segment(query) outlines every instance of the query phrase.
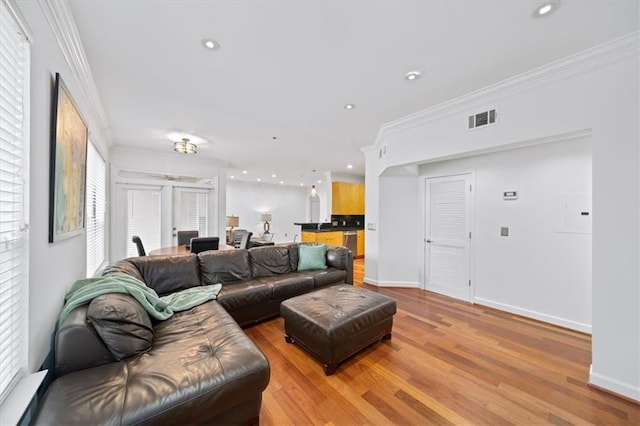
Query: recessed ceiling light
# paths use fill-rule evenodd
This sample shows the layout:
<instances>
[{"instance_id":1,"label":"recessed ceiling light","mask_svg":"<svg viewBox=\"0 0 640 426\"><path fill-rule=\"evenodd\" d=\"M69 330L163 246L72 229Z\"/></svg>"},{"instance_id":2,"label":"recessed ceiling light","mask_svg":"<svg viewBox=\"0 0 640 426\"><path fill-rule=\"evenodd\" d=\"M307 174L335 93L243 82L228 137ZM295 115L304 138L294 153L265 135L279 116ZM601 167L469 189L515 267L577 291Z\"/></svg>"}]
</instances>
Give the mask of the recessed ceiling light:
<instances>
[{"instance_id":1,"label":"recessed ceiling light","mask_svg":"<svg viewBox=\"0 0 640 426\"><path fill-rule=\"evenodd\" d=\"M421 72L416 70L415 71L411 71L409 72L405 75L405 79L411 81L417 79L421 76Z\"/></svg>"},{"instance_id":2,"label":"recessed ceiling light","mask_svg":"<svg viewBox=\"0 0 640 426\"><path fill-rule=\"evenodd\" d=\"M259 182L261 181L261 178L259 178L255 179Z\"/></svg>"},{"instance_id":3,"label":"recessed ceiling light","mask_svg":"<svg viewBox=\"0 0 640 426\"><path fill-rule=\"evenodd\" d=\"M300 186L304 186L304 184L302 183L300 183Z\"/></svg>"},{"instance_id":4,"label":"recessed ceiling light","mask_svg":"<svg viewBox=\"0 0 640 426\"><path fill-rule=\"evenodd\" d=\"M212 39L203 39L202 41L202 45L206 48L210 50L217 50L220 48L220 44L216 41Z\"/></svg>"},{"instance_id":5,"label":"recessed ceiling light","mask_svg":"<svg viewBox=\"0 0 640 426\"><path fill-rule=\"evenodd\" d=\"M348 164L347 167L348 169L352 169L353 167L353 165L352 164Z\"/></svg>"},{"instance_id":6,"label":"recessed ceiling light","mask_svg":"<svg viewBox=\"0 0 640 426\"><path fill-rule=\"evenodd\" d=\"M243 170L242 172L243 174L247 174L249 172L247 170Z\"/></svg>"},{"instance_id":7,"label":"recessed ceiling light","mask_svg":"<svg viewBox=\"0 0 640 426\"><path fill-rule=\"evenodd\" d=\"M355 108L355 105L353 104L346 104L344 107L345 109L350 110Z\"/></svg>"},{"instance_id":8,"label":"recessed ceiling light","mask_svg":"<svg viewBox=\"0 0 640 426\"><path fill-rule=\"evenodd\" d=\"M553 0L555 1L549 1L541 5L535 9L533 13L534 17L542 17L550 15L550 14L556 10L557 10L561 3L557 0Z\"/></svg>"},{"instance_id":9,"label":"recessed ceiling light","mask_svg":"<svg viewBox=\"0 0 640 426\"><path fill-rule=\"evenodd\" d=\"M321 184L322 182L322 180L318 180L317 183Z\"/></svg>"},{"instance_id":10,"label":"recessed ceiling light","mask_svg":"<svg viewBox=\"0 0 640 426\"><path fill-rule=\"evenodd\" d=\"M231 175L230 178L231 179L235 179L235 176Z\"/></svg>"},{"instance_id":11,"label":"recessed ceiling light","mask_svg":"<svg viewBox=\"0 0 640 426\"><path fill-rule=\"evenodd\" d=\"M277 177L276 174L272 174L271 176L272 178L276 178Z\"/></svg>"},{"instance_id":12,"label":"recessed ceiling light","mask_svg":"<svg viewBox=\"0 0 640 426\"><path fill-rule=\"evenodd\" d=\"M282 180L278 183L283 184L284 184L284 180L283 182Z\"/></svg>"}]
</instances>

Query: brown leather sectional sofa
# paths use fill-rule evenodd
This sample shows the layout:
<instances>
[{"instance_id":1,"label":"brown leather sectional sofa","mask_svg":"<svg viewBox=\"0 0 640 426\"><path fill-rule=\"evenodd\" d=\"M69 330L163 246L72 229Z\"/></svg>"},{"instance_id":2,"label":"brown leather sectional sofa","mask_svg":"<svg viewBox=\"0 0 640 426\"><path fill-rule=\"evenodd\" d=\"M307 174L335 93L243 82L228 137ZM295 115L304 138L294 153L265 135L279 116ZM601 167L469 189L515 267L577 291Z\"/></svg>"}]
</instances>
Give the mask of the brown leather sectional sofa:
<instances>
[{"instance_id":1,"label":"brown leather sectional sofa","mask_svg":"<svg viewBox=\"0 0 640 426\"><path fill-rule=\"evenodd\" d=\"M88 305L75 308L56 333L56 377L39 405L31 424L68 425L133 424L257 424L263 391L269 383L270 369L267 358L239 327L279 314L279 304L284 300L326 286L344 282L353 284L353 254L344 247L329 247L326 256L327 269L298 271L298 244L290 244L241 250L212 251L183 256L152 256L124 259L108 267L103 274L123 273L141 279L161 296L194 286L223 283L218 299L175 314L169 320L153 322L152 327L153 339L150 349L141 354L117 361L87 318Z\"/></svg>"}]
</instances>

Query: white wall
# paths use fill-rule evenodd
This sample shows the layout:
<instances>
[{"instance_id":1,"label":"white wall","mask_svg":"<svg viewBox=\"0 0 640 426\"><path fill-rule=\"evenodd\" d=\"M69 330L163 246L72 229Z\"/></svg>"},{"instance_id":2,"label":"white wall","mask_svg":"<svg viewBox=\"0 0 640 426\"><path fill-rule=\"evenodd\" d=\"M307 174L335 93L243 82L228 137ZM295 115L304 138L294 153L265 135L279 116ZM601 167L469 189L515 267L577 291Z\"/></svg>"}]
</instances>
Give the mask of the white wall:
<instances>
[{"instance_id":1,"label":"white wall","mask_svg":"<svg viewBox=\"0 0 640 426\"><path fill-rule=\"evenodd\" d=\"M249 230L256 236L264 232L263 223L260 219L262 212L271 212L270 232L274 233L273 242L292 242L297 234L297 241L301 241L300 226L293 225L294 222L305 222L306 218L309 189L305 187L286 186L263 183L256 183L228 180L226 188L227 206L226 215L234 215L239 217L239 228Z\"/></svg>"},{"instance_id":2,"label":"white wall","mask_svg":"<svg viewBox=\"0 0 640 426\"><path fill-rule=\"evenodd\" d=\"M640 242L640 180L638 82L638 44L640 39L638 32L550 65L513 78L494 86L384 126L374 148L388 147L382 159L367 157L367 183L390 168L441 160L565 134L576 134L587 129L591 132L593 147L593 189L592 312L593 358L590 382L640 401L640 272L638 265ZM499 125L473 131L465 130L469 113L494 105L499 106ZM378 233L378 240L367 242L383 248L388 242ZM388 194L380 190L379 206L385 205ZM385 266L385 259L380 255L376 263L380 272Z\"/></svg>"},{"instance_id":3,"label":"white wall","mask_svg":"<svg viewBox=\"0 0 640 426\"><path fill-rule=\"evenodd\" d=\"M88 112L90 108L82 94L81 85L66 62L39 4L35 2L20 2L19 7L34 34L34 41L31 47L31 93L30 190L30 220L29 249L30 253L29 286L28 369L33 372L38 369L51 349L51 337L67 290L75 280L86 276L86 234L51 244L48 243L50 131L53 84L55 73L59 72L89 126L91 137L103 154L105 144L101 132Z\"/></svg>"},{"instance_id":4,"label":"white wall","mask_svg":"<svg viewBox=\"0 0 640 426\"><path fill-rule=\"evenodd\" d=\"M591 333L591 233L556 232L562 217L557 197L567 194L586 194L589 200L591 195L591 141L589 136L570 140L550 143L467 158L427 164L420 168L421 178L473 172L474 176L475 213L472 219L473 243L475 254L474 298L475 302ZM503 200L502 193L511 190L518 190L518 200ZM501 227L509 227L509 237L500 236Z\"/></svg>"},{"instance_id":5,"label":"white wall","mask_svg":"<svg viewBox=\"0 0 640 426\"><path fill-rule=\"evenodd\" d=\"M165 151L153 151L117 146L112 149L110 153L112 171L110 196L111 230L110 234L111 246L111 259L122 257L124 244L122 240L125 236L119 234L116 224L118 216L118 210L115 182L132 181L131 179L123 179L118 176L118 171L122 170L164 175L172 175L210 179L213 185L214 197L213 204L215 208L213 212L213 235L225 236L226 191L225 186L225 164L221 161L196 155L183 155L174 152L170 143L168 143ZM170 235L172 224L168 224L163 233ZM167 215L172 215L171 202L166 209ZM138 181L143 183L152 184L152 182ZM144 161L139 160L144 157Z\"/></svg>"}]
</instances>

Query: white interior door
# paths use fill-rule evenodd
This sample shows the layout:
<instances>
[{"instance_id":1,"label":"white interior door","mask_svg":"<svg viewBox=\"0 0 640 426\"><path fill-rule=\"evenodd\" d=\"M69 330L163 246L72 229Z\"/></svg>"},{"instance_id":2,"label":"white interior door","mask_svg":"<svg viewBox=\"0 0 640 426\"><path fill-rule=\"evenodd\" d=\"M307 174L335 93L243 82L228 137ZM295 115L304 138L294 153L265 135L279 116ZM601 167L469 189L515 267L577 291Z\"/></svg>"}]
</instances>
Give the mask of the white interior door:
<instances>
[{"instance_id":1,"label":"white interior door","mask_svg":"<svg viewBox=\"0 0 640 426\"><path fill-rule=\"evenodd\" d=\"M425 289L471 302L470 253L471 182L471 174L460 175L431 178L426 179L426 192L425 261Z\"/></svg>"}]
</instances>

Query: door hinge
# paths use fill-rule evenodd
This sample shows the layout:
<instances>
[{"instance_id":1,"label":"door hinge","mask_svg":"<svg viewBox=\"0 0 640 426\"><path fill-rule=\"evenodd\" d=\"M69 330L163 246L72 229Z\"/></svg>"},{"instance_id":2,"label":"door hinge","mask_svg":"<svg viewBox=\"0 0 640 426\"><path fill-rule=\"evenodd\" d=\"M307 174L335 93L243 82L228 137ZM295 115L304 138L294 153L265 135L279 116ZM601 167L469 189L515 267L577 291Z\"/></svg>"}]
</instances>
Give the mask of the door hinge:
<instances>
[{"instance_id":1,"label":"door hinge","mask_svg":"<svg viewBox=\"0 0 640 426\"><path fill-rule=\"evenodd\" d=\"M470 187L470 192L472 192L472 184L470 184L469 189Z\"/></svg>"},{"instance_id":2,"label":"door hinge","mask_svg":"<svg viewBox=\"0 0 640 426\"><path fill-rule=\"evenodd\" d=\"M471 286L471 280L469 280L468 283L469 286Z\"/></svg>"},{"instance_id":3,"label":"door hinge","mask_svg":"<svg viewBox=\"0 0 640 426\"><path fill-rule=\"evenodd\" d=\"M472 232L469 232L469 239L473 238L472 237Z\"/></svg>"}]
</instances>

